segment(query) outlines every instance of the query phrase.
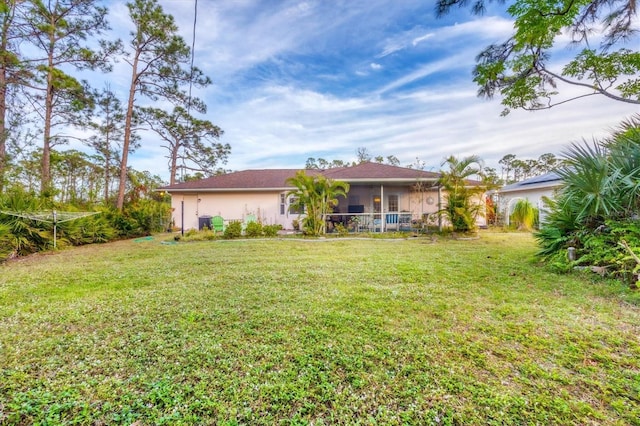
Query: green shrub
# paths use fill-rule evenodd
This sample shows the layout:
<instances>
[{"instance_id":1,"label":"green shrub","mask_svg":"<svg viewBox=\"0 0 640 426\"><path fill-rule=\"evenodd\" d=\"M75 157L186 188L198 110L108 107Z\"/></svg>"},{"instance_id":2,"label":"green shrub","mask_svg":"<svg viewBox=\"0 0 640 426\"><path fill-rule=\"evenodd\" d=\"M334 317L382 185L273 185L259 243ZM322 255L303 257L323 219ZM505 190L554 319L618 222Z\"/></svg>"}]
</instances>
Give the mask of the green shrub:
<instances>
[{"instance_id":1,"label":"green shrub","mask_svg":"<svg viewBox=\"0 0 640 426\"><path fill-rule=\"evenodd\" d=\"M24 217L13 215L0 213L0 224L4 225L0 237L3 247L1 251L5 255L0 257L0 260L4 260L8 256L16 255L21 256L30 254L53 247L53 227L51 222L45 222L33 220ZM33 195L23 191L14 191L4 195L0 200L0 210L5 210L15 212L26 213L49 210L49 207L44 205L40 200L36 199Z\"/></svg>"},{"instance_id":2,"label":"green shrub","mask_svg":"<svg viewBox=\"0 0 640 426\"><path fill-rule=\"evenodd\" d=\"M14 248L11 243L12 235L9 226L0 222L0 261L4 260L11 256L14 252Z\"/></svg>"},{"instance_id":3,"label":"green shrub","mask_svg":"<svg viewBox=\"0 0 640 426\"><path fill-rule=\"evenodd\" d=\"M213 240L217 238L216 233L212 230L205 226L202 230L199 231L195 229L191 229L184 234L183 241L204 241ZM180 241L179 237L176 241Z\"/></svg>"},{"instance_id":4,"label":"green shrub","mask_svg":"<svg viewBox=\"0 0 640 426\"><path fill-rule=\"evenodd\" d=\"M276 237L278 233L278 231L282 229L282 226L278 224L273 224L275 225L267 225L263 226L263 232L266 237Z\"/></svg>"},{"instance_id":5,"label":"green shrub","mask_svg":"<svg viewBox=\"0 0 640 426\"><path fill-rule=\"evenodd\" d=\"M630 249L637 253L640 246L640 221L632 219L626 219L624 220L606 220L604 225L601 226L594 231L582 232L581 235L582 246L579 251L579 256L577 263L583 265L602 266L606 267L607 272L621 276L628 272L636 272L639 268L637 263L628 251L622 244L623 240L628 245Z\"/></svg>"},{"instance_id":6,"label":"green shrub","mask_svg":"<svg viewBox=\"0 0 640 426\"><path fill-rule=\"evenodd\" d=\"M170 205L165 202L160 202L152 200L142 200L133 205L127 206L121 211L110 209L103 213L117 233L117 237L124 238L131 238L143 236L165 231L168 227L170 214Z\"/></svg>"},{"instance_id":7,"label":"green shrub","mask_svg":"<svg viewBox=\"0 0 640 426\"><path fill-rule=\"evenodd\" d=\"M170 206L167 202L152 200L140 200L136 203L128 206L122 211L114 209L105 209L98 215L58 223L56 243L59 248L68 245L78 245L107 242L119 238L132 238L166 230L169 224ZM29 214L57 211L62 212L78 211L79 206L66 204L53 205L37 198L32 194L18 190L12 190L0 196L0 210L24 214L26 217L10 214L0 214L0 260L16 255L21 256L53 248L53 230L52 215L48 221L37 221L28 218ZM91 206L82 206L80 210L91 210Z\"/></svg>"},{"instance_id":8,"label":"green shrub","mask_svg":"<svg viewBox=\"0 0 640 426\"><path fill-rule=\"evenodd\" d=\"M117 231L111 225L107 218L102 215L95 215L58 224L58 237L73 245L80 245L96 243L103 243L114 240L117 236Z\"/></svg>"},{"instance_id":9,"label":"green shrub","mask_svg":"<svg viewBox=\"0 0 640 426\"><path fill-rule=\"evenodd\" d=\"M239 221L233 221L228 224L224 231L224 238L229 239L240 238L242 235L242 223Z\"/></svg>"},{"instance_id":10,"label":"green shrub","mask_svg":"<svg viewBox=\"0 0 640 426\"><path fill-rule=\"evenodd\" d=\"M261 223L259 222L249 222L246 227L245 234L248 237L253 237L251 238L259 237L263 235L263 227Z\"/></svg>"},{"instance_id":11,"label":"green shrub","mask_svg":"<svg viewBox=\"0 0 640 426\"><path fill-rule=\"evenodd\" d=\"M137 221L126 213L114 209L110 209L104 213L107 219L116 232L118 237L123 238L130 238L142 236L142 231Z\"/></svg>"},{"instance_id":12,"label":"green shrub","mask_svg":"<svg viewBox=\"0 0 640 426\"><path fill-rule=\"evenodd\" d=\"M339 223L335 225L335 230L338 235L338 236L343 237L348 235L349 233L348 229L343 224Z\"/></svg>"}]
</instances>

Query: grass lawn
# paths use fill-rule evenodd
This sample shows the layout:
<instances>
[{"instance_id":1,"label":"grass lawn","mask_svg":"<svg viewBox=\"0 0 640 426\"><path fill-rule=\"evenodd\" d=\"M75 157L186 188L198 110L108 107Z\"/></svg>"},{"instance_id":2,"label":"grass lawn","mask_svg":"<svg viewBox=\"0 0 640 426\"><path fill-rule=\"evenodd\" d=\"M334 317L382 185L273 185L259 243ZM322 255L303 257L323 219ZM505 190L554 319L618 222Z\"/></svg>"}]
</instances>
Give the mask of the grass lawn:
<instances>
[{"instance_id":1,"label":"grass lawn","mask_svg":"<svg viewBox=\"0 0 640 426\"><path fill-rule=\"evenodd\" d=\"M588 274L557 275L533 263L536 248L529 234L481 234L480 240L291 240L213 241L163 245L158 239L95 245L35 256L0 266L0 424L138 424L326 424L540 424L613 425L640 424L640 295L613 281L602 281Z\"/></svg>"}]
</instances>

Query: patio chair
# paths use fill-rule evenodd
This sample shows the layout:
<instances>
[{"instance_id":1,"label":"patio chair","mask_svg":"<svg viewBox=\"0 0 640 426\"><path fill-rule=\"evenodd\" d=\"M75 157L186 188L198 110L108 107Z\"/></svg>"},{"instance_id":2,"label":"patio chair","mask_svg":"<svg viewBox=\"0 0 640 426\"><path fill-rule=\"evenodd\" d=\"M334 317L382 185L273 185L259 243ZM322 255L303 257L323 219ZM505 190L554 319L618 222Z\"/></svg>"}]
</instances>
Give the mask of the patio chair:
<instances>
[{"instance_id":1,"label":"patio chair","mask_svg":"<svg viewBox=\"0 0 640 426\"><path fill-rule=\"evenodd\" d=\"M398 214L395 213L391 214L386 214L386 220L385 218L386 224L385 228L387 229L391 229L398 230Z\"/></svg>"},{"instance_id":2,"label":"patio chair","mask_svg":"<svg viewBox=\"0 0 640 426\"><path fill-rule=\"evenodd\" d=\"M409 213L401 213L399 217L398 225L399 231L411 231L411 214Z\"/></svg>"},{"instance_id":3,"label":"patio chair","mask_svg":"<svg viewBox=\"0 0 640 426\"><path fill-rule=\"evenodd\" d=\"M380 232L382 227L382 220L379 218L374 218L370 227L370 231L373 232Z\"/></svg>"},{"instance_id":4,"label":"patio chair","mask_svg":"<svg viewBox=\"0 0 640 426\"><path fill-rule=\"evenodd\" d=\"M211 218L211 222L212 228L216 233L219 232L224 232L224 221L223 217L218 215Z\"/></svg>"}]
</instances>

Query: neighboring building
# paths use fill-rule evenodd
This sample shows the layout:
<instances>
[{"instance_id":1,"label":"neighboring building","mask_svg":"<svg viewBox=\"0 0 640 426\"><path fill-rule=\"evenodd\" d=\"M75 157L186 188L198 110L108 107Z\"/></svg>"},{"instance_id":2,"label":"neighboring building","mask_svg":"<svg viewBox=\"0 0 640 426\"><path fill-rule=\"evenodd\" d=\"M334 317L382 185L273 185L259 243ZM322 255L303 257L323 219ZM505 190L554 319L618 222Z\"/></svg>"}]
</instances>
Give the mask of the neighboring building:
<instances>
[{"instance_id":1,"label":"neighboring building","mask_svg":"<svg viewBox=\"0 0 640 426\"><path fill-rule=\"evenodd\" d=\"M516 183L505 186L495 192L499 195L499 201L500 211L504 213L505 220L508 221L509 216L513 212L513 208L518 200L527 200L533 205L539 209L539 219L542 223L546 214L542 197L553 198L562 185L562 178L554 172L550 172L545 174L527 179Z\"/></svg>"},{"instance_id":2,"label":"neighboring building","mask_svg":"<svg viewBox=\"0 0 640 426\"><path fill-rule=\"evenodd\" d=\"M410 226L412 222L430 217L434 219L444 199L436 183L441 174L432 172L368 162L354 166L321 170L305 170L309 174L321 174L330 179L344 181L351 185L346 198L341 198L329 220L334 224L339 223L349 227L357 222L359 228L380 231ZM292 198L286 194L294 188L286 183L287 179L294 176L298 169L264 169L240 171L159 188L171 194L174 226L184 229L197 228L202 225L202 217L221 216L227 221L244 221L247 216L255 217L264 224L279 224L285 229L293 229L294 221L300 218L300 213L292 209Z\"/></svg>"}]
</instances>

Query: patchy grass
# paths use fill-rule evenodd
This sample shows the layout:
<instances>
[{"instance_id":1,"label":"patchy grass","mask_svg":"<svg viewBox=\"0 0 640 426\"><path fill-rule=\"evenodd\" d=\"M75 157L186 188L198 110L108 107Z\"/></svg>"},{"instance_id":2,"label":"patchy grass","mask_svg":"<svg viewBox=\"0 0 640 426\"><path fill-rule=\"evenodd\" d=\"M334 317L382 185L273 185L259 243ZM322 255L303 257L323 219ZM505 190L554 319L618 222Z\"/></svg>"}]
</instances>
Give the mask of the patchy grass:
<instances>
[{"instance_id":1,"label":"patchy grass","mask_svg":"<svg viewBox=\"0 0 640 426\"><path fill-rule=\"evenodd\" d=\"M35 256L0 266L0 424L316 424L640 424L640 297L613 281L596 281L590 276L559 276L532 263L536 247L526 234L482 234L479 240L303 240L209 241L163 245L158 240L118 242Z\"/></svg>"}]
</instances>

